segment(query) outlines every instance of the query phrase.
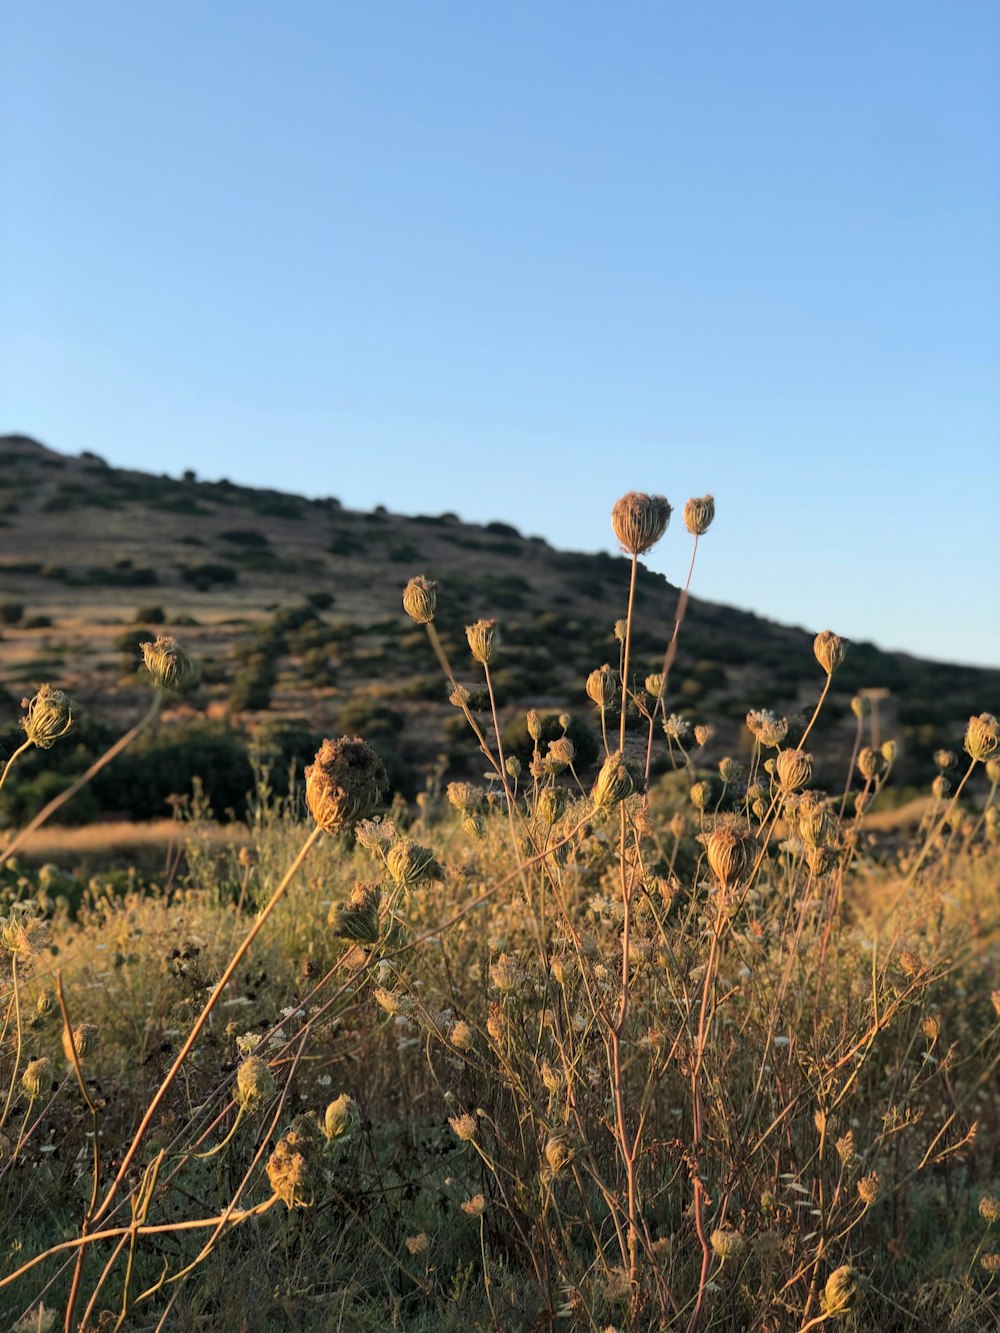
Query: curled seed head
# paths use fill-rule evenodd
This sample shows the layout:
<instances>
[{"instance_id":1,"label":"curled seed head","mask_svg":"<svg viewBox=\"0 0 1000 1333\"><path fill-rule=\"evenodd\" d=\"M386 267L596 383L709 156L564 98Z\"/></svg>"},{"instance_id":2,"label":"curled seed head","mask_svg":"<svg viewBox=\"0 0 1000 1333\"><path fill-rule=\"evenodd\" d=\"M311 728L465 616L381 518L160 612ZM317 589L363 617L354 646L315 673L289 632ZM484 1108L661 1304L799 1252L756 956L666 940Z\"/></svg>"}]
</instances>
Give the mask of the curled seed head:
<instances>
[{"instance_id":1,"label":"curled seed head","mask_svg":"<svg viewBox=\"0 0 1000 1333\"><path fill-rule=\"evenodd\" d=\"M785 792L795 791L803 787L810 781L812 774L812 756L801 751L788 749L780 752L777 756L775 770L780 787Z\"/></svg>"},{"instance_id":2,"label":"curled seed head","mask_svg":"<svg viewBox=\"0 0 1000 1333\"><path fill-rule=\"evenodd\" d=\"M537 742L540 738L542 733L542 725L540 717L536 709L532 709L527 714L527 728L529 736L532 740Z\"/></svg>"},{"instance_id":3,"label":"curled seed head","mask_svg":"<svg viewBox=\"0 0 1000 1333\"><path fill-rule=\"evenodd\" d=\"M273 1191L290 1209L311 1206L315 1198L317 1178L316 1149L307 1136L291 1131L279 1140L267 1164L267 1174Z\"/></svg>"},{"instance_id":4,"label":"curled seed head","mask_svg":"<svg viewBox=\"0 0 1000 1333\"><path fill-rule=\"evenodd\" d=\"M762 746L769 747L777 747L784 739L788 731L788 720L784 717L779 718L769 710L751 710L747 715L746 721L748 728Z\"/></svg>"},{"instance_id":5,"label":"curled seed head","mask_svg":"<svg viewBox=\"0 0 1000 1333\"><path fill-rule=\"evenodd\" d=\"M625 619L620 619L615 622L613 629L614 638L619 642L624 643L627 631L627 625Z\"/></svg>"},{"instance_id":6,"label":"curled seed head","mask_svg":"<svg viewBox=\"0 0 1000 1333\"><path fill-rule=\"evenodd\" d=\"M546 826L551 826L558 820L562 811L562 803L559 792L554 787L544 787L538 794L535 804L535 813L542 824Z\"/></svg>"},{"instance_id":7,"label":"curled seed head","mask_svg":"<svg viewBox=\"0 0 1000 1333\"><path fill-rule=\"evenodd\" d=\"M832 810L822 798L806 799L814 796L814 793L805 793L796 812L799 833L808 848L823 848L830 847L837 841L838 821Z\"/></svg>"},{"instance_id":8,"label":"curled seed head","mask_svg":"<svg viewBox=\"0 0 1000 1333\"><path fill-rule=\"evenodd\" d=\"M612 528L623 550L632 555L639 555L648 552L662 536L666 530L672 512L670 504L665 497L636 492L629 492L615 503L611 516Z\"/></svg>"},{"instance_id":9,"label":"curled seed head","mask_svg":"<svg viewBox=\"0 0 1000 1333\"><path fill-rule=\"evenodd\" d=\"M485 837L485 820L479 815L473 815L467 814L462 817L461 824L462 830L470 836L479 840Z\"/></svg>"},{"instance_id":10,"label":"curled seed head","mask_svg":"<svg viewBox=\"0 0 1000 1333\"><path fill-rule=\"evenodd\" d=\"M877 1172L872 1172L859 1179L857 1188L858 1195L862 1202L869 1206L873 1205L878 1200L880 1189L880 1178Z\"/></svg>"},{"instance_id":11,"label":"curled seed head","mask_svg":"<svg viewBox=\"0 0 1000 1333\"><path fill-rule=\"evenodd\" d=\"M592 797L596 810L608 810L632 794L636 789L636 784L620 750L608 756L601 768L592 790Z\"/></svg>"},{"instance_id":12,"label":"curled seed head","mask_svg":"<svg viewBox=\"0 0 1000 1333\"><path fill-rule=\"evenodd\" d=\"M436 595L437 583L421 575L410 579L404 590L402 600L405 612L418 624L426 624L433 621L436 608Z\"/></svg>"},{"instance_id":13,"label":"curled seed head","mask_svg":"<svg viewBox=\"0 0 1000 1333\"><path fill-rule=\"evenodd\" d=\"M880 751L870 747L864 747L858 755L857 764L859 771L866 781L876 780L886 770L886 762Z\"/></svg>"},{"instance_id":14,"label":"curled seed head","mask_svg":"<svg viewBox=\"0 0 1000 1333\"><path fill-rule=\"evenodd\" d=\"M558 738L550 743L546 754L546 765L550 772L557 773L571 765L575 756L575 747L573 742L567 735Z\"/></svg>"},{"instance_id":15,"label":"curled seed head","mask_svg":"<svg viewBox=\"0 0 1000 1333\"><path fill-rule=\"evenodd\" d=\"M696 536L703 535L711 524L715 515L714 499L710 494L700 498L690 498L684 506L683 517L685 525L690 534Z\"/></svg>"},{"instance_id":16,"label":"curled seed head","mask_svg":"<svg viewBox=\"0 0 1000 1333\"><path fill-rule=\"evenodd\" d=\"M608 664L604 664L597 670L591 672L588 676L586 683L586 691L590 699L600 708L604 710L611 708L617 699L619 689L617 677Z\"/></svg>"},{"instance_id":17,"label":"curled seed head","mask_svg":"<svg viewBox=\"0 0 1000 1333\"><path fill-rule=\"evenodd\" d=\"M989 759L997 750L1000 745L1000 724L994 715L984 713L970 718L964 738L964 749L974 760L983 762Z\"/></svg>"},{"instance_id":18,"label":"curled seed head","mask_svg":"<svg viewBox=\"0 0 1000 1333\"><path fill-rule=\"evenodd\" d=\"M849 1265L842 1265L831 1273L825 1285L822 1304L827 1315L834 1316L848 1311L855 1302L857 1294L857 1274L855 1269Z\"/></svg>"},{"instance_id":19,"label":"curled seed head","mask_svg":"<svg viewBox=\"0 0 1000 1333\"><path fill-rule=\"evenodd\" d=\"M432 851L415 843L408 839L403 838L394 843L387 854L386 859L387 868L394 881L400 888L411 889L428 880L441 880L444 876L442 868L435 859Z\"/></svg>"},{"instance_id":20,"label":"curled seed head","mask_svg":"<svg viewBox=\"0 0 1000 1333\"><path fill-rule=\"evenodd\" d=\"M647 692L654 700L658 698L663 688L663 678L661 673L652 673L645 678L644 686Z\"/></svg>"},{"instance_id":21,"label":"curled seed head","mask_svg":"<svg viewBox=\"0 0 1000 1333\"><path fill-rule=\"evenodd\" d=\"M519 777L522 770L522 766L519 758L515 755L510 755L505 759L504 766L505 770L510 777L516 781Z\"/></svg>"},{"instance_id":22,"label":"curled seed head","mask_svg":"<svg viewBox=\"0 0 1000 1333\"><path fill-rule=\"evenodd\" d=\"M355 838L358 844L371 852L384 852L391 844L397 836L397 830L394 821L377 816L370 819L359 820L355 827Z\"/></svg>"},{"instance_id":23,"label":"curled seed head","mask_svg":"<svg viewBox=\"0 0 1000 1333\"><path fill-rule=\"evenodd\" d=\"M934 797L938 800L942 800L948 797L952 789L952 785L948 778L942 773L938 773L933 780L931 784L931 790Z\"/></svg>"},{"instance_id":24,"label":"curled seed head","mask_svg":"<svg viewBox=\"0 0 1000 1333\"><path fill-rule=\"evenodd\" d=\"M450 1043L458 1049L469 1052L474 1048L475 1040L474 1032L470 1025L462 1019L453 1024L449 1036Z\"/></svg>"},{"instance_id":25,"label":"curled seed head","mask_svg":"<svg viewBox=\"0 0 1000 1333\"><path fill-rule=\"evenodd\" d=\"M509 994L519 988L524 978L524 972L518 960L515 956L502 952L490 966L489 971L490 979L497 990L504 994Z\"/></svg>"},{"instance_id":26,"label":"curled seed head","mask_svg":"<svg viewBox=\"0 0 1000 1333\"><path fill-rule=\"evenodd\" d=\"M99 1046L99 1030L95 1025L88 1023L80 1023L72 1030L72 1046L69 1031L64 1026L62 1036L62 1043L67 1060L72 1062L72 1053L75 1048L77 1059L81 1062Z\"/></svg>"},{"instance_id":27,"label":"curled seed head","mask_svg":"<svg viewBox=\"0 0 1000 1333\"><path fill-rule=\"evenodd\" d=\"M992 1196L985 1196L980 1200L979 1207L979 1215L989 1224L994 1224L1000 1221L1000 1199Z\"/></svg>"},{"instance_id":28,"label":"curled seed head","mask_svg":"<svg viewBox=\"0 0 1000 1333\"><path fill-rule=\"evenodd\" d=\"M740 881L753 863L756 845L747 834L732 825L722 825L713 830L707 839L706 852L710 868L722 887L731 887Z\"/></svg>"},{"instance_id":29,"label":"curled seed head","mask_svg":"<svg viewBox=\"0 0 1000 1333\"><path fill-rule=\"evenodd\" d=\"M824 630L817 635L814 641L814 652L818 662L829 677L841 665L845 658L848 645L848 641L829 630Z\"/></svg>"},{"instance_id":30,"label":"curled seed head","mask_svg":"<svg viewBox=\"0 0 1000 1333\"><path fill-rule=\"evenodd\" d=\"M544 1154L550 1172L554 1175L571 1161L574 1155L574 1151L567 1138L560 1134L553 1134L547 1141L544 1148Z\"/></svg>"},{"instance_id":31,"label":"curled seed head","mask_svg":"<svg viewBox=\"0 0 1000 1333\"><path fill-rule=\"evenodd\" d=\"M27 710L20 724L25 732L28 740L39 748L48 749L72 728L74 721L72 702L64 692L45 683L31 700L22 700L22 706Z\"/></svg>"},{"instance_id":32,"label":"curled seed head","mask_svg":"<svg viewBox=\"0 0 1000 1333\"><path fill-rule=\"evenodd\" d=\"M956 767L958 762L957 756L952 751L945 749L938 749L934 754L934 761L937 766L942 772L946 772Z\"/></svg>"},{"instance_id":33,"label":"curled seed head","mask_svg":"<svg viewBox=\"0 0 1000 1333\"><path fill-rule=\"evenodd\" d=\"M995 1274L1000 1272L1000 1254L993 1252L982 1254L980 1258L980 1264L983 1270L991 1274Z\"/></svg>"},{"instance_id":34,"label":"curled seed head","mask_svg":"<svg viewBox=\"0 0 1000 1333\"><path fill-rule=\"evenodd\" d=\"M712 792L711 784L703 781L693 784L690 790L689 795L692 802L698 810L704 811L711 802Z\"/></svg>"},{"instance_id":35,"label":"curled seed head","mask_svg":"<svg viewBox=\"0 0 1000 1333\"><path fill-rule=\"evenodd\" d=\"M323 1121L323 1132L327 1140L333 1140L344 1136L360 1123L360 1113L356 1102L346 1093L342 1093L327 1105Z\"/></svg>"},{"instance_id":36,"label":"curled seed head","mask_svg":"<svg viewBox=\"0 0 1000 1333\"><path fill-rule=\"evenodd\" d=\"M276 1089L275 1080L266 1062L258 1055L251 1055L239 1065L236 1083L236 1098L238 1106L246 1113L252 1115L264 1105L273 1095Z\"/></svg>"},{"instance_id":37,"label":"curled seed head","mask_svg":"<svg viewBox=\"0 0 1000 1333\"><path fill-rule=\"evenodd\" d=\"M48 1070L49 1062L46 1057L38 1057L27 1064L21 1079L22 1087L27 1096L33 1100L39 1096L44 1079Z\"/></svg>"},{"instance_id":38,"label":"curled seed head","mask_svg":"<svg viewBox=\"0 0 1000 1333\"><path fill-rule=\"evenodd\" d=\"M493 660L498 642L498 637L496 629L496 621L492 619L481 619L465 629L470 649L474 658L485 667Z\"/></svg>"},{"instance_id":39,"label":"curled seed head","mask_svg":"<svg viewBox=\"0 0 1000 1333\"><path fill-rule=\"evenodd\" d=\"M738 761L731 757L727 756L720 760L718 767L720 775L724 783L729 784L738 780L741 776L743 772L743 767Z\"/></svg>"},{"instance_id":40,"label":"curled seed head","mask_svg":"<svg viewBox=\"0 0 1000 1333\"><path fill-rule=\"evenodd\" d=\"M329 912L328 921L334 935L339 938L351 940L355 942L372 944L378 941L381 931L380 909L382 894L381 886L376 882L360 882L354 885L348 900L334 903Z\"/></svg>"},{"instance_id":41,"label":"curled seed head","mask_svg":"<svg viewBox=\"0 0 1000 1333\"><path fill-rule=\"evenodd\" d=\"M172 636L159 636L154 642L141 644L146 667L157 687L174 691L181 691L197 683L199 672L195 664Z\"/></svg>"},{"instance_id":42,"label":"curled seed head","mask_svg":"<svg viewBox=\"0 0 1000 1333\"><path fill-rule=\"evenodd\" d=\"M462 781L448 783L446 794L449 803L454 809L464 812L474 812L481 809L484 801L485 793L473 784Z\"/></svg>"},{"instance_id":43,"label":"curled seed head","mask_svg":"<svg viewBox=\"0 0 1000 1333\"><path fill-rule=\"evenodd\" d=\"M325 740L316 755L314 764L305 768L306 801L317 825L326 832L333 832L346 824L369 816L380 804L388 785L388 776L380 758L363 739L343 737L335 741Z\"/></svg>"}]
</instances>

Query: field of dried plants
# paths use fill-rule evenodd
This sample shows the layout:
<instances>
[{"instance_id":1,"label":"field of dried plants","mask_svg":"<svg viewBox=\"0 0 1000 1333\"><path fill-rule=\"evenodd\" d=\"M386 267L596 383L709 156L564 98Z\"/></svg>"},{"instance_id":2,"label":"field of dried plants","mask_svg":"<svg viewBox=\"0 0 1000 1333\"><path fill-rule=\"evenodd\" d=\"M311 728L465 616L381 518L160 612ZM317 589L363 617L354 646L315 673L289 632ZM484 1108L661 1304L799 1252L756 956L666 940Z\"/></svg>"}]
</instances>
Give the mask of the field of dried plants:
<instances>
[{"instance_id":1,"label":"field of dried plants","mask_svg":"<svg viewBox=\"0 0 1000 1333\"><path fill-rule=\"evenodd\" d=\"M833 685L852 648L827 630L813 644L814 698L804 720L779 715L768 698L747 698L745 750L718 755L713 719L684 704L678 660L688 598L683 588L658 671L640 678L635 667L637 562L666 532L671 508L662 497L630 493L615 504L611 522L628 561L612 663L595 649L586 720L546 708L528 711L517 745L501 722L493 681L504 655L504 625L475 620L460 661L436 628L450 591L416 575L402 599L466 737L476 780L429 778L414 800L394 798L378 746L362 735L324 741L302 779L279 791L259 763L240 837L223 837L197 791L177 808L174 855L161 875L120 867L79 880L57 863L25 859L24 827L0 843L0 1217L0 1318L22 1329L645 1330L982 1330L1000 1326L1000 831L1000 727L989 712L935 741L935 778L905 821L885 817L898 747L878 733L868 699L850 698L851 759L815 782L826 733L845 724ZM114 765L199 671L177 640L164 634L142 648L152 693L146 714L78 774L81 790ZM57 686L44 686L25 708L21 747L1 756L3 784L27 755L56 753L74 732L74 702ZM693 575L715 513L708 496L684 506ZM69 797L64 784L31 822L41 830Z\"/></svg>"}]
</instances>

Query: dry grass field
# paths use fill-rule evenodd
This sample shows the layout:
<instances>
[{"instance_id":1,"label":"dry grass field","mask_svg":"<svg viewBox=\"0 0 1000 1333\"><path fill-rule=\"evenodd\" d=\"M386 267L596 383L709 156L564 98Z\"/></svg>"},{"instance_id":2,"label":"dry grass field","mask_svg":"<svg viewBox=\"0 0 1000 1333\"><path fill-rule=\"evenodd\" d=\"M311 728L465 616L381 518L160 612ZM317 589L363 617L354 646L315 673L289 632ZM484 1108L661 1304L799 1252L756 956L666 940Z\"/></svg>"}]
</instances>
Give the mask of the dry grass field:
<instances>
[{"instance_id":1,"label":"dry grass field","mask_svg":"<svg viewBox=\"0 0 1000 1333\"><path fill-rule=\"evenodd\" d=\"M24 1329L617 1330L981 1330L1000 1326L1000 812L997 674L920 663L690 600L640 566L670 517L659 497L629 494L612 511L621 559L565 555L511 533L457 522L348 514L333 503L116 471L8 439L2 668L12 724L0 735L0 848L0 1320ZM673 516L685 542L713 540L707 499ZM126 641L140 620L157 642Z\"/></svg>"}]
</instances>

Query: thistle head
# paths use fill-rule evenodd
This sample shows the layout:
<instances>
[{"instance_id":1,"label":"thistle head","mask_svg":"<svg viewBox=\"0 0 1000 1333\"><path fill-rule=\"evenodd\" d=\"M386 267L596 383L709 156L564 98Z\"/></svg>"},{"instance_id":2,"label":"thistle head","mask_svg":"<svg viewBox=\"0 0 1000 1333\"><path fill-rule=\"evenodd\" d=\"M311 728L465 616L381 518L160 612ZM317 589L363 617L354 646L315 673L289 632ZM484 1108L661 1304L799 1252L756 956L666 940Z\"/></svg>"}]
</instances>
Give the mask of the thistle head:
<instances>
[{"instance_id":1,"label":"thistle head","mask_svg":"<svg viewBox=\"0 0 1000 1333\"><path fill-rule=\"evenodd\" d=\"M402 601L405 612L418 624L426 624L433 621L436 608L436 595L437 583L421 575L410 579L404 590Z\"/></svg>"},{"instance_id":2,"label":"thistle head","mask_svg":"<svg viewBox=\"0 0 1000 1333\"><path fill-rule=\"evenodd\" d=\"M344 738L335 741L325 740L316 755L314 764L305 768L306 801L317 825L326 832L333 832L346 824L369 816L380 804L388 785L388 777L382 760L361 737Z\"/></svg>"},{"instance_id":3,"label":"thistle head","mask_svg":"<svg viewBox=\"0 0 1000 1333\"><path fill-rule=\"evenodd\" d=\"M487 666L493 660L498 642L495 619L481 619L465 629L470 649L474 658L482 665Z\"/></svg>"},{"instance_id":4,"label":"thistle head","mask_svg":"<svg viewBox=\"0 0 1000 1333\"><path fill-rule=\"evenodd\" d=\"M683 517L685 525L690 534L694 536L699 536L704 534L713 521L715 513L714 499L710 494L700 498L690 498L684 506Z\"/></svg>"},{"instance_id":5,"label":"thistle head","mask_svg":"<svg viewBox=\"0 0 1000 1333\"><path fill-rule=\"evenodd\" d=\"M817 635L814 641L814 652L818 662L829 677L841 665L845 658L848 645L848 641L829 630L824 630Z\"/></svg>"},{"instance_id":6,"label":"thistle head","mask_svg":"<svg viewBox=\"0 0 1000 1333\"><path fill-rule=\"evenodd\" d=\"M72 702L64 692L44 683L32 700L22 699L22 706L26 711L20 722L29 742L42 749L48 749L72 728L74 721Z\"/></svg>"},{"instance_id":7,"label":"thistle head","mask_svg":"<svg viewBox=\"0 0 1000 1333\"><path fill-rule=\"evenodd\" d=\"M199 672L195 664L172 636L160 636L153 642L142 643L141 647L146 667L158 688L174 691L181 691L197 683Z\"/></svg>"},{"instance_id":8,"label":"thistle head","mask_svg":"<svg viewBox=\"0 0 1000 1333\"><path fill-rule=\"evenodd\" d=\"M612 510L611 521L614 532L623 550L632 555L640 555L649 551L665 532L672 512L670 504L665 497L636 492L629 492L617 501Z\"/></svg>"}]
</instances>

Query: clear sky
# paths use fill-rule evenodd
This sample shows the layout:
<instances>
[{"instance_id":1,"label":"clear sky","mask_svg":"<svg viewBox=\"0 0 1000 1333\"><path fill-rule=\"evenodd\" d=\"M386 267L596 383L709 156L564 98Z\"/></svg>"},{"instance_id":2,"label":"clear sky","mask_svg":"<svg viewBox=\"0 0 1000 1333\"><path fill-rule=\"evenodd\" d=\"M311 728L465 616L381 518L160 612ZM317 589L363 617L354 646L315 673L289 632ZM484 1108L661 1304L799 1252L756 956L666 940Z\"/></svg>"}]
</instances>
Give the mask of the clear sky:
<instances>
[{"instance_id":1,"label":"clear sky","mask_svg":"<svg viewBox=\"0 0 1000 1333\"><path fill-rule=\"evenodd\" d=\"M717 522L702 544L694 591L781 620L945 659L1000 665L1000 7L989 0L735 0L590 3L585 0L169 0L0 0L0 430L23 431L64 452L97 451L113 463L339 496L347 505L508 521L568 549L612 549L609 507L628 488L664 492L678 508L691 494L715 493ZM676 581L685 574L689 542L678 517L649 563Z\"/></svg>"}]
</instances>

